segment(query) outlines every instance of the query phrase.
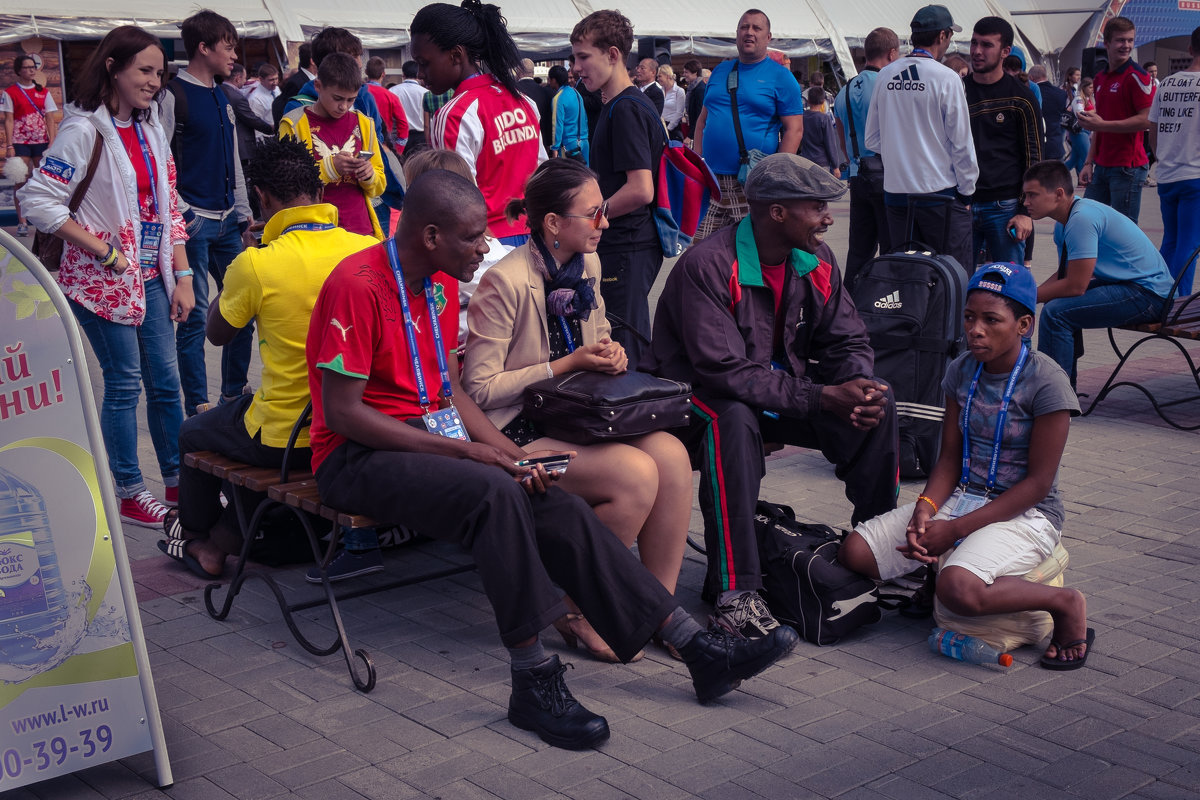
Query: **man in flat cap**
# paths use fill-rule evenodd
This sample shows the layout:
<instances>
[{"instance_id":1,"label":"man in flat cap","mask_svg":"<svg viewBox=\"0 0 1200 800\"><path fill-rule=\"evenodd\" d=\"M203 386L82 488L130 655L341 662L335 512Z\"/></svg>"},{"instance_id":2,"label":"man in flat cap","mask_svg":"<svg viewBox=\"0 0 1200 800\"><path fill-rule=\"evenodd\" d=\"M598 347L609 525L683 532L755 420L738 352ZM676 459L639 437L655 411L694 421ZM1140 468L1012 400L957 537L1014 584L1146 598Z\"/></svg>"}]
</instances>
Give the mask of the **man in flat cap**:
<instances>
[{"instance_id":1,"label":"man in flat cap","mask_svg":"<svg viewBox=\"0 0 1200 800\"><path fill-rule=\"evenodd\" d=\"M658 304L647 371L693 385L692 425L679 433L701 473L700 495L709 563L706 589L715 594L717 621L749 638L767 635L777 624L757 591L762 586L754 523L755 506L765 469L763 441L819 448L834 467L854 508L852 524L895 508L897 485L897 424L890 389L873 377L873 351L823 235L833 221L827 203L845 195L846 185L809 160L782 152L764 159L751 171L745 186L750 215L688 249L672 270Z\"/></svg>"}]
</instances>

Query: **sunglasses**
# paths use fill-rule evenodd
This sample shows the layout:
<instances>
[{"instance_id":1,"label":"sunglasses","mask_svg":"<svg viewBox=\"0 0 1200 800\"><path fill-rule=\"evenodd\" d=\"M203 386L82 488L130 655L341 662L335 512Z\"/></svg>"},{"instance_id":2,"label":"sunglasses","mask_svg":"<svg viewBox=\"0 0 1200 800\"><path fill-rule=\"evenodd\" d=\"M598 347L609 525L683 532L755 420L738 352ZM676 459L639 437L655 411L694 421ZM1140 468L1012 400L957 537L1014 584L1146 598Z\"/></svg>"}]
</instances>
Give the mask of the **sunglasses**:
<instances>
[{"instance_id":1,"label":"sunglasses","mask_svg":"<svg viewBox=\"0 0 1200 800\"><path fill-rule=\"evenodd\" d=\"M583 215L571 214L560 214L559 216L571 218L578 218L591 220L593 229L599 230L603 219L607 216L608 202L606 201L602 203L594 214Z\"/></svg>"}]
</instances>

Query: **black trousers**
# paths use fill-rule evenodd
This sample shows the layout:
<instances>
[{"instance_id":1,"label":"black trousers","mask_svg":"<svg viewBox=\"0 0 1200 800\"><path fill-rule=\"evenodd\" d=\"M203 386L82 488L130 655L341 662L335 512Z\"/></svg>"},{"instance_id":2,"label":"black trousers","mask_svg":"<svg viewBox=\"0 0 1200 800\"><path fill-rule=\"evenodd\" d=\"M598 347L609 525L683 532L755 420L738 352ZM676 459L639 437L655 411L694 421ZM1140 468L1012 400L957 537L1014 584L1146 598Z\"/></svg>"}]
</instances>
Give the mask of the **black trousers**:
<instances>
[{"instance_id":1,"label":"black trousers","mask_svg":"<svg viewBox=\"0 0 1200 800\"><path fill-rule=\"evenodd\" d=\"M973 273L975 257L973 250L973 217L970 209L956 199L946 203L936 199L926 200L919 196L911 196L916 204L914 211L913 230L910 235L906 225L908 210L905 206L887 206L886 210L893 248L913 239L937 250L939 254L953 256L969 277ZM947 214L949 218L948 237L946 221Z\"/></svg>"},{"instance_id":2,"label":"black trousers","mask_svg":"<svg viewBox=\"0 0 1200 800\"><path fill-rule=\"evenodd\" d=\"M893 243L888 225L882 190L873 191L870 182L859 175L849 179L850 198L849 241L844 274L844 284L851 286L860 269L878 253L891 252Z\"/></svg>"},{"instance_id":3,"label":"black trousers","mask_svg":"<svg viewBox=\"0 0 1200 800\"><path fill-rule=\"evenodd\" d=\"M563 590L577 603L598 633L624 662L633 657L677 606L677 602L579 497L553 487L546 493L530 496L510 475L496 467L435 455L373 450L351 442L342 445L321 463L316 476L323 500L336 508L372 516L380 522L402 524L429 537L456 542L471 553L496 617L502 642L511 647L534 636L566 612Z\"/></svg>"},{"instance_id":4,"label":"black trousers","mask_svg":"<svg viewBox=\"0 0 1200 800\"><path fill-rule=\"evenodd\" d=\"M868 431L859 430L825 412L812 419L782 417L774 419L737 400L694 395L690 427L681 436L701 474L699 500L704 521L708 568L706 585L723 590L755 590L763 585L753 516L765 472L763 441L816 448L835 466L835 475L845 483L845 495L854 506L852 525L895 508L898 483L898 429L893 396L889 388L886 414L879 425Z\"/></svg>"},{"instance_id":5,"label":"black trousers","mask_svg":"<svg viewBox=\"0 0 1200 800\"><path fill-rule=\"evenodd\" d=\"M604 300L608 318L612 328L612 338L623 346L629 358L629 369L635 369L649 347L651 328L648 298L664 259L659 244L655 244L638 250L611 252L600 251L602 270L600 293Z\"/></svg>"},{"instance_id":6,"label":"black trousers","mask_svg":"<svg viewBox=\"0 0 1200 800\"><path fill-rule=\"evenodd\" d=\"M211 451L254 466L279 468L282 464L285 449L264 445L258 436L251 437L245 428L244 417L253 399L253 395L240 395L233 401L215 406L209 410L185 420L180 429L180 452ZM179 519L185 529L198 533L220 532L213 542L227 553L239 552L241 545L240 537L227 539L227 533L240 531L234 504L223 509L219 497L225 481L181 463L179 491ZM310 467L311 450L297 447L293 452L291 465L298 471L307 471ZM242 490L245 507L250 514L266 495Z\"/></svg>"}]
</instances>

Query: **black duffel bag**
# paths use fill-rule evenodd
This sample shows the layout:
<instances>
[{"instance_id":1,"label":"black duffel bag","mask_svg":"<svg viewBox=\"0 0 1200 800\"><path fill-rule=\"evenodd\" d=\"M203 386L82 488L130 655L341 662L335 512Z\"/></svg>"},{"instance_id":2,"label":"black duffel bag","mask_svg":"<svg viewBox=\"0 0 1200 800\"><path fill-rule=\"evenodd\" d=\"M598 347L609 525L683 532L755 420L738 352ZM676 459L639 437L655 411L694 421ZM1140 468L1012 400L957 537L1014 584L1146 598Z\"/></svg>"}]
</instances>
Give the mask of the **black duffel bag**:
<instances>
[{"instance_id":1,"label":"black duffel bag","mask_svg":"<svg viewBox=\"0 0 1200 800\"><path fill-rule=\"evenodd\" d=\"M586 444L643 435L654 431L682 427L688 424L691 400L690 384L670 380L639 372L627 372L617 375L588 371L577 371L532 383L524 391L524 417L537 424L548 436L579 444Z\"/></svg>"},{"instance_id":2,"label":"black duffel bag","mask_svg":"<svg viewBox=\"0 0 1200 800\"><path fill-rule=\"evenodd\" d=\"M807 641L820 646L831 645L855 629L878 621L881 617L878 594L874 581L848 569L836 559L843 536L828 526L798 522L792 508L759 500L756 507L755 524L763 578L762 594L772 613L780 622L790 625Z\"/></svg>"}]
</instances>

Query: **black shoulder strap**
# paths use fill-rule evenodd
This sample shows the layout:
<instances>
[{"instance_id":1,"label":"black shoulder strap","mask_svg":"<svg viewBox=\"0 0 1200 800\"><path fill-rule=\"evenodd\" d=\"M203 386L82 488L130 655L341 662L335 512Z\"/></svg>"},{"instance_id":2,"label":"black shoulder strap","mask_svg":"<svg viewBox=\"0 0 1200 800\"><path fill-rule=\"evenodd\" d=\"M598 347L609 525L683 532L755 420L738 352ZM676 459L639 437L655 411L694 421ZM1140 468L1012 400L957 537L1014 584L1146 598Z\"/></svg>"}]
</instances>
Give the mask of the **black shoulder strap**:
<instances>
[{"instance_id":1,"label":"black shoulder strap","mask_svg":"<svg viewBox=\"0 0 1200 800\"><path fill-rule=\"evenodd\" d=\"M730 98L731 111L734 129L738 145L740 163L745 164L749 163L749 155L744 142L740 121L737 97L738 81L738 62L735 58L727 78L727 88Z\"/></svg>"},{"instance_id":2,"label":"black shoulder strap","mask_svg":"<svg viewBox=\"0 0 1200 800\"><path fill-rule=\"evenodd\" d=\"M189 107L187 93L182 84L181 79L177 76L167 83L167 88L171 93L174 99L174 128L172 133L171 144L172 154L177 164L180 163L180 151L179 153L181 135L187 124L189 116L188 111Z\"/></svg>"},{"instance_id":3,"label":"black shoulder strap","mask_svg":"<svg viewBox=\"0 0 1200 800\"><path fill-rule=\"evenodd\" d=\"M846 84L846 109L849 125L849 133L851 141L853 153L853 158L857 163L860 159L860 153L853 113L853 106L852 89L854 80Z\"/></svg>"}]
</instances>

